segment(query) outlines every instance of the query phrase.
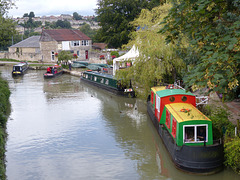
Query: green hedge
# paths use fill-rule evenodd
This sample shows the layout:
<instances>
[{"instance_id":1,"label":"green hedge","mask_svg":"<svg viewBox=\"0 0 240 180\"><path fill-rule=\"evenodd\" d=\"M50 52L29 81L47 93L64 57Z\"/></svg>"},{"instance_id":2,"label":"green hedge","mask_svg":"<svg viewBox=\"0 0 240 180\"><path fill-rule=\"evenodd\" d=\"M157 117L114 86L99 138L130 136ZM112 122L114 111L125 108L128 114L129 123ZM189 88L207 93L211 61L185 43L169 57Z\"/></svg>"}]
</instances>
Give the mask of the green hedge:
<instances>
[{"instance_id":1,"label":"green hedge","mask_svg":"<svg viewBox=\"0 0 240 180\"><path fill-rule=\"evenodd\" d=\"M9 103L10 92L9 87L7 81L6 81L1 78L1 73L0 75L0 100L1 98L0 105L0 179L2 180L6 179L5 168L5 149L6 131L5 133L7 119L7 115L8 109L10 104Z\"/></svg>"}]
</instances>

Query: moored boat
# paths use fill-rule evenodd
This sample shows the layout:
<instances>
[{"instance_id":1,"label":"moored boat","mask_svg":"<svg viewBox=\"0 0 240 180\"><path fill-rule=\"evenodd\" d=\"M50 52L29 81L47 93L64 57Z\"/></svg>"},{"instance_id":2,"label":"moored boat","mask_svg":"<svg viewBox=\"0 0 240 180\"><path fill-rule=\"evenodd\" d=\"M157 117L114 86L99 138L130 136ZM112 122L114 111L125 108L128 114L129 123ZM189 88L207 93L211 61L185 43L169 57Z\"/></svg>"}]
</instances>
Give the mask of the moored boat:
<instances>
[{"instance_id":1,"label":"moored boat","mask_svg":"<svg viewBox=\"0 0 240 180\"><path fill-rule=\"evenodd\" d=\"M213 140L212 122L209 118L202 114L196 107L196 98L194 94L181 89L175 89L172 85L170 90L164 86L160 86L151 88L151 94L148 99L147 106L147 110L150 117L172 159L177 168L190 173L205 174L213 174L223 169L223 145L220 140Z\"/></svg>"},{"instance_id":2,"label":"moored boat","mask_svg":"<svg viewBox=\"0 0 240 180\"><path fill-rule=\"evenodd\" d=\"M102 73L89 70L84 72L81 78L81 80L82 80L90 84L92 84L98 87L102 88L111 92L118 95L121 95L129 97L135 97L135 93L132 87L131 82L129 82L129 87L122 85L121 80L118 80L113 76L109 74Z\"/></svg>"},{"instance_id":3,"label":"moored boat","mask_svg":"<svg viewBox=\"0 0 240 180\"><path fill-rule=\"evenodd\" d=\"M52 66L51 66L47 68L47 72L43 74L44 78L52 78L60 75L63 74L63 70L62 66L56 65Z\"/></svg>"},{"instance_id":4,"label":"moored boat","mask_svg":"<svg viewBox=\"0 0 240 180\"><path fill-rule=\"evenodd\" d=\"M22 75L28 70L29 66L27 62L22 62L18 64L13 66L12 76L13 75Z\"/></svg>"}]
</instances>

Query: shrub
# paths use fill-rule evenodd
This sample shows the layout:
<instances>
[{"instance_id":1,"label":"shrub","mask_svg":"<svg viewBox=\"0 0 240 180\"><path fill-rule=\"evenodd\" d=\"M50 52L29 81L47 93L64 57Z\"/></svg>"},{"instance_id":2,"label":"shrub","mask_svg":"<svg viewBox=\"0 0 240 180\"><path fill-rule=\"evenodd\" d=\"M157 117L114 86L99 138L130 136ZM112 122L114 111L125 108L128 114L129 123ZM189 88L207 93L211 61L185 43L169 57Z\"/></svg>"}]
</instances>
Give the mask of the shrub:
<instances>
[{"instance_id":1,"label":"shrub","mask_svg":"<svg viewBox=\"0 0 240 180\"><path fill-rule=\"evenodd\" d=\"M225 157L225 165L231 167L236 173L240 174L240 138L238 137L236 137L225 143L224 147Z\"/></svg>"}]
</instances>

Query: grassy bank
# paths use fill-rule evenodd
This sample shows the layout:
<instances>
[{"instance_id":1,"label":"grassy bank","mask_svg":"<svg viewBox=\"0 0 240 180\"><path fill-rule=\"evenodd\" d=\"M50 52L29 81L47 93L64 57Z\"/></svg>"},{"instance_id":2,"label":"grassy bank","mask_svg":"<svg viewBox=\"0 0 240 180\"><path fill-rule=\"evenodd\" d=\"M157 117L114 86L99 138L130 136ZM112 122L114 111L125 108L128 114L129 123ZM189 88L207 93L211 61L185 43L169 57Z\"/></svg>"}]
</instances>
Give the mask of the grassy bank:
<instances>
[{"instance_id":1,"label":"grassy bank","mask_svg":"<svg viewBox=\"0 0 240 180\"><path fill-rule=\"evenodd\" d=\"M7 113L10 106L9 100L10 92L7 81L3 80L0 73L0 76L0 114L0 179L2 180L6 179L5 170L5 149L6 131Z\"/></svg>"}]
</instances>

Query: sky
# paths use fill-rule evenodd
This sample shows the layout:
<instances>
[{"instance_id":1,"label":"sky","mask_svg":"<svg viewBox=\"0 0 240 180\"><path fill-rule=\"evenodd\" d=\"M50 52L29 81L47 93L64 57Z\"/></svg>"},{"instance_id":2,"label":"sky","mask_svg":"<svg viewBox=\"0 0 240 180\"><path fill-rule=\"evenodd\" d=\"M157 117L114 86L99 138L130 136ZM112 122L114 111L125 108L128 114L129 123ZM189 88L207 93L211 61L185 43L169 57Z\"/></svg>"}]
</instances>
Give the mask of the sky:
<instances>
[{"instance_id":1,"label":"sky","mask_svg":"<svg viewBox=\"0 0 240 180\"><path fill-rule=\"evenodd\" d=\"M16 6L12 8L14 9L9 10L8 17L14 17L14 18L18 17L22 17L26 13L34 12L35 16L46 16L55 15L68 14L72 15L75 11L76 12L80 15L86 16L87 15L95 15L95 11L93 10L97 8L97 0L12 0L15 1Z\"/></svg>"}]
</instances>

